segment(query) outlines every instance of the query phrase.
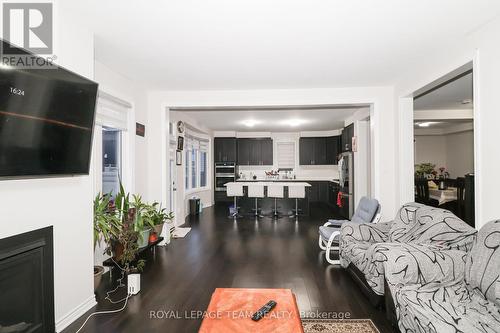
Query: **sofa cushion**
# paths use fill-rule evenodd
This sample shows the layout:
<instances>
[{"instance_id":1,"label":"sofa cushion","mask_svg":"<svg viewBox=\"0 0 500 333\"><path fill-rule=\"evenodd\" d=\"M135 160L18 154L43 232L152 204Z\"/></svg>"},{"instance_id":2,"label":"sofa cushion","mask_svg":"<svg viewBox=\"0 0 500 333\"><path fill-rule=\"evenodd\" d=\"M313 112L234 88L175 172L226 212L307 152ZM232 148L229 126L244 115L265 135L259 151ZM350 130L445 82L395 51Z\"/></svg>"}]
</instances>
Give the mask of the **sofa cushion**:
<instances>
[{"instance_id":1,"label":"sofa cushion","mask_svg":"<svg viewBox=\"0 0 500 333\"><path fill-rule=\"evenodd\" d=\"M409 203L402 206L399 210L391 226L391 228L388 234L389 242L397 242L408 234L409 231L414 227L416 211L423 208L425 209L427 206L417 203Z\"/></svg>"},{"instance_id":2,"label":"sofa cushion","mask_svg":"<svg viewBox=\"0 0 500 333\"><path fill-rule=\"evenodd\" d=\"M486 299L500 306L500 220L489 223L482 227L478 235L472 250L469 254L466 261L465 276L465 280L470 290L476 290L482 293Z\"/></svg>"},{"instance_id":3,"label":"sofa cushion","mask_svg":"<svg viewBox=\"0 0 500 333\"><path fill-rule=\"evenodd\" d=\"M500 308L494 303L486 299L478 292L470 292L464 283L444 286L433 283L422 286L414 285L405 286L398 290L394 295L398 317L398 324L401 332L419 332L452 333L462 332L473 333L493 333L500 332Z\"/></svg>"},{"instance_id":4,"label":"sofa cushion","mask_svg":"<svg viewBox=\"0 0 500 333\"><path fill-rule=\"evenodd\" d=\"M407 234L398 237L398 242L438 246L444 249L456 249L466 251L471 249L477 231L471 227L448 210L433 207L425 206L415 211L414 223L412 227L407 228Z\"/></svg>"}]
</instances>

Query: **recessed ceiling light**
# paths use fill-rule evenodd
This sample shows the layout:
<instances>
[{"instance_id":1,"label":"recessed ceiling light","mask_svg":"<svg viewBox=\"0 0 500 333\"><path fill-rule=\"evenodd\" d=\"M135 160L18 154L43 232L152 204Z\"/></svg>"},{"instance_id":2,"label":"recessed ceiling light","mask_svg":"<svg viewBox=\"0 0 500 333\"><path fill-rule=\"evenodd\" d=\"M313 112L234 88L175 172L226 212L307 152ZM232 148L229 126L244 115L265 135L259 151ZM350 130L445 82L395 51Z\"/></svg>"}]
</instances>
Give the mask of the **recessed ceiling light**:
<instances>
[{"instance_id":1,"label":"recessed ceiling light","mask_svg":"<svg viewBox=\"0 0 500 333\"><path fill-rule=\"evenodd\" d=\"M422 123L418 123L416 124L420 127L428 127L434 124L436 124L439 122L420 122Z\"/></svg>"},{"instance_id":2,"label":"recessed ceiling light","mask_svg":"<svg viewBox=\"0 0 500 333\"><path fill-rule=\"evenodd\" d=\"M303 119L299 119L295 118L297 119L291 119L283 121L283 124L286 125L293 127L296 127L301 125L307 123L307 121Z\"/></svg>"},{"instance_id":3,"label":"recessed ceiling light","mask_svg":"<svg viewBox=\"0 0 500 333\"><path fill-rule=\"evenodd\" d=\"M242 124L247 127L253 127L261 122L259 122L259 121L251 119L246 120L242 121Z\"/></svg>"}]
</instances>

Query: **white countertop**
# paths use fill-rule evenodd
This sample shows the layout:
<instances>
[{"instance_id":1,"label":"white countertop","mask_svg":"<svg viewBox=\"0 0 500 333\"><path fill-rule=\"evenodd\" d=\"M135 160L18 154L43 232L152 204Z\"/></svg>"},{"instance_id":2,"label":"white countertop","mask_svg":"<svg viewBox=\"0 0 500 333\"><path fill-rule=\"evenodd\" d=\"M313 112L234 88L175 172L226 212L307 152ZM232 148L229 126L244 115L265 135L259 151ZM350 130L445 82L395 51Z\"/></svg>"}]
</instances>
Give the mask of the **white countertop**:
<instances>
[{"instance_id":1,"label":"white countertop","mask_svg":"<svg viewBox=\"0 0 500 333\"><path fill-rule=\"evenodd\" d=\"M274 185L278 184L284 186L284 187L297 186L311 187L310 183L297 181L292 182L288 181L248 181L240 180L236 182L229 182L223 185L226 186L236 184L244 186L255 185L260 185L265 186Z\"/></svg>"},{"instance_id":2,"label":"white countertop","mask_svg":"<svg viewBox=\"0 0 500 333\"><path fill-rule=\"evenodd\" d=\"M238 179L235 181L240 182L297 182L318 181L327 181L334 182L338 183L340 181L338 179L322 177L298 177L300 178L292 179L271 179L259 178L254 180L252 179Z\"/></svg>"}]
</instances>

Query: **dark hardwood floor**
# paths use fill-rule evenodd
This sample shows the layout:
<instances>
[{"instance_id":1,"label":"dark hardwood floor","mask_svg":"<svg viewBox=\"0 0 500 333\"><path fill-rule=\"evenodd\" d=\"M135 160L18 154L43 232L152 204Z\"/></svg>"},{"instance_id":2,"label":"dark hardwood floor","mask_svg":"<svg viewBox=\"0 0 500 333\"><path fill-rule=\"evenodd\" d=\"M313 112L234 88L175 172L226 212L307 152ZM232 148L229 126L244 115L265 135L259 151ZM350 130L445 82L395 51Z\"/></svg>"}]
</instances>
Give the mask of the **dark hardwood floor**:
<instances>
[{"instance_id":1,"label":"dark hardwood floor","mask_svg":"<svg viewBox=\"0 0 500 333\"><path fill-rule=\"evenodd\" d=\"M381 333L393 332L384 312L373 308L348 274L342 268L328 265L317 244L318 226L331 216L324 206L311 206L311 217L302 217L298 222L285 218L275 221L265 218L256 222L252 219L242 219L235 222L226 217L227 211L225 207L206 208L201 216L190 220L185 225L193 228L186 238L173 240L167 247L157 247L155 256L150 255L146 268L141 277L141 292L129 299L126 309L118 314L104 314L92 317L81 332L197 332L202 319L193 319L190 311L204 311L207 307L212 293L216 287L271 288L290 288L296 295L299 308L303 315L310 317L318 312L326 312L331 316L348 316L352 318L371 318ZM66 333L75 332L91 312L120 308L123 303L113 305L104 299L106 290L110 290L113 285L105 275L106 280L99 289L97 295L98 305L62 332ZM151 319L151 311L165 310L169 317L175 315L183 318ZM125 287L113 296L113 300L125 296Z\"/></svg>"}]
</instances>

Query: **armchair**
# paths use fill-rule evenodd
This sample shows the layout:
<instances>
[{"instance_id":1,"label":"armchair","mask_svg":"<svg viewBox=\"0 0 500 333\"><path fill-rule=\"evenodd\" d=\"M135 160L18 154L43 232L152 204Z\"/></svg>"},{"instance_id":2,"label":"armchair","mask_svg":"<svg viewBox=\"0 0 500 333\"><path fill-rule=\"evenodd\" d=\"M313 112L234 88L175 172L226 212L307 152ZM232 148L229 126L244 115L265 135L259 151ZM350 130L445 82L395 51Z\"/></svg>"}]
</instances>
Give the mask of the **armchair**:
<instances>
[{"instance_id":1,"label":"armchair","mask_svg":"<svg viewBox=\"0 0 500 333\"><path fill-rule=\"evenodd\" d=\"M340 264L340 260L335 260L331 258L331 251L339 251L339 238L341 231L341 226L345 223L349 222L358 224L371 225L371 222L376 221L380 207L379 202L375 199L370 199L366 197L362 197L354 214L351 221L345 220L332 220L327 222L322 226L319 227L319 235L318 242L321 249L326 251L326 259L329 264Z\"/></svg>"}]
</instances>

